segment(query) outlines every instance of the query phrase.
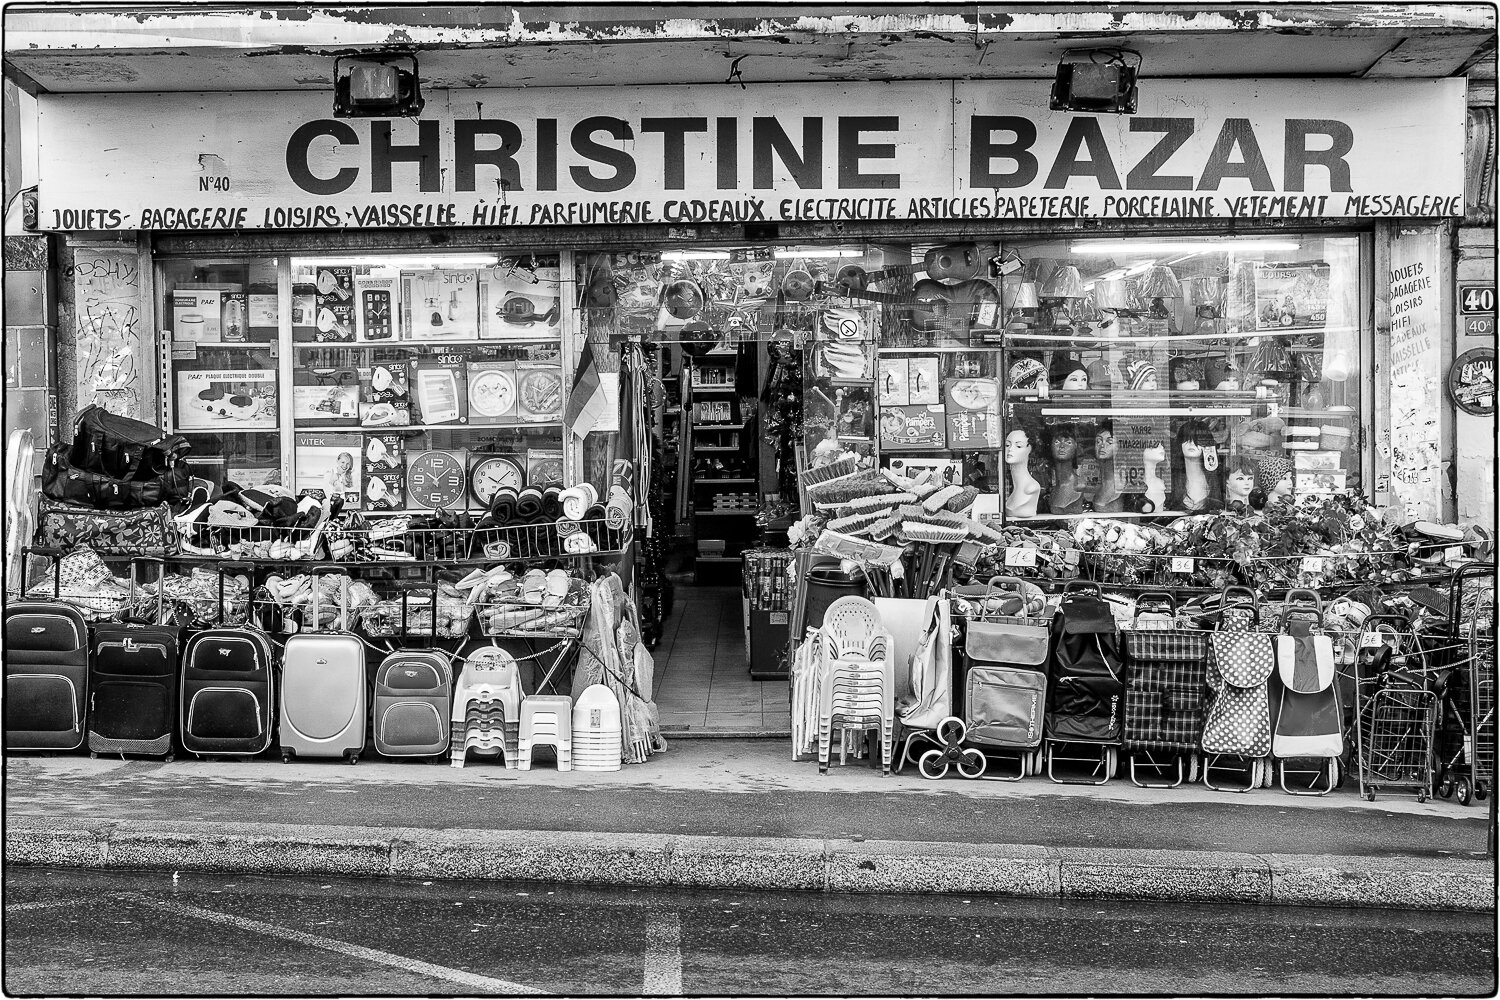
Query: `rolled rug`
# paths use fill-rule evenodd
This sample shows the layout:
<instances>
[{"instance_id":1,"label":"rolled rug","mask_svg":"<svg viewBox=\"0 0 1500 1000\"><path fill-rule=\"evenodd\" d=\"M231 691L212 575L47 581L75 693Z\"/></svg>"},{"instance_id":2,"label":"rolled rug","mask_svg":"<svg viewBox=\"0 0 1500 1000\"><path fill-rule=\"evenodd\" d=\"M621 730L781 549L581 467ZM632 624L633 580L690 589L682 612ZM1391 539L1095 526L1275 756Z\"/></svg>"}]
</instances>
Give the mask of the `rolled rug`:
<instances>
[{"instance_id":1,"label":"rolled rug","mask_svg":"<svg viewBox=\"0 0 1500 1000\"><path fill-rule=\"evenodd\" d=\"M632 506L629 496L621 490L613 491L605 508L605 518L607 526L614 531L623 530L629 523Z\"/></svg>"},{"instance_id":2,"label":"rolled rug","mask_svg":"<svg viewBox=\"0 0 1500 1000\"><path fill-rule=\"evenodd\" d=\"M518 494L515 512L517 518L525 523L532 523L533 519L541 515L543 510L541 489L529 486Z\"/></svg>"},{"instance_id":3,"label":"rolled rug","mask_svg":"<svg viewBox=\"0 0 1500 1000\"><path fill-rule=\"evenodd\" d=\"M518 497L517 491L508 487L497 491L492 499L490 506L490 514L497 525L503 525L511 523L515 520Z\"/></svg>"},{"instance_id":4,"label":"rolled rug","mask_svg":"<svg viewBox=\"0 0 1500 1000\"><path fill-rule=\"evenodd\" d=\"M589 507L598 501L597 491L591 483L580 483L561 492L561 500L564 514L569 518L575 521L583 519Z\"/></svg>"},{"instance_id":5,"label":"rolled rug","mask_svg":"<svg viewBox=\"0 0 1500 1000\"><path fill-rule=\"evenodd\" d=\"M542 497L543 513L549 521L555 521L564 514L560 496L561 488L555 485L544 488Z\"/></svg>"}]
</instances>

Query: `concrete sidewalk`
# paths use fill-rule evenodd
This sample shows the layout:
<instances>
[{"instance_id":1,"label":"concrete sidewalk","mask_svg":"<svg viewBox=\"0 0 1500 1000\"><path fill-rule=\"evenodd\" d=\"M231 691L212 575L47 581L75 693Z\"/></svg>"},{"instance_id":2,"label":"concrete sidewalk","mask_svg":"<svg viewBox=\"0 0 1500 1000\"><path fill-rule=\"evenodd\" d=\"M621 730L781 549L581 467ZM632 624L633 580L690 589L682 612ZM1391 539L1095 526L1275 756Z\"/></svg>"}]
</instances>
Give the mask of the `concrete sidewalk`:
<instances>
[{"instance_id":1,"label":"concrete sidewalk","mask_svg":"<svg viewBox=\"0 0 1500 1000\"><path fill-rule=\"evenodd\" d=\"M70 756L6 759L6 858L12 864L158 869L353 874L424 878L495 878L614 884L845 891L997 893L1028 896L1250 901L1485 910L1495 904L1495 866L1484 854L1488 810L1394 793L1364 803L1350 785L1324 798L1292 797L1271 789L1236 795L1203 788L1140 789L1121 779L1102 787L1058 785L1039 777L1013 782L920 779L913 771L884 777L859 762L819 776L815 764L791 761L787 741L677 740L668 753L613 773L510 771L495 763L445 764L367 760L358 765L253 761L123 761Z\"/></svg>"}]
</instances>

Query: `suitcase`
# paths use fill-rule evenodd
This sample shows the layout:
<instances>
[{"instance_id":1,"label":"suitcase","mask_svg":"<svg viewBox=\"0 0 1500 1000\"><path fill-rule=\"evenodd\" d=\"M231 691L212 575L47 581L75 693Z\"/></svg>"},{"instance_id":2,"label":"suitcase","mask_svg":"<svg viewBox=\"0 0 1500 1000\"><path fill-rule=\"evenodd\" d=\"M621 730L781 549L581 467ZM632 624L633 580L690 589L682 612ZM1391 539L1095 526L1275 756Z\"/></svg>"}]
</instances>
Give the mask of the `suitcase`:
<instances>
[{"instance_id":1,"label":"suitcase","mask_svg":"<svg viewBox=\"0 0 1500 1000\"><path fill-rule=\"evenodd\" d=\"M80 611L70 605L49 601L14 601L4 608L4 727L6 747L12 750L73 750L81 748L85 739L85 722L87 710L89 641L86 623Z\"/></svg>"},{"instance_id":2,"label":"suitcase","mask_svg":"<svg viewBox=\"0 0 1500 1000\"><path fill-rule=\"evenodd\" d=\"M311 757L342 757L355 764L366 743L367 698L364 644L360 638L346 631L304 632L293 633L286 642L283 656L280 695L279 745L283 762L289 761L292 755ZM312 621L318 621L316 585ZM347 610L347 595L342 603Z\"/></svg>"},{"instance_id":3,"label":"suitcase","mask_svg":"<svg viewBox=\"0 0 1500 1000\"><path fill-rule=\"evenodd\" d=\"M198 756L221 755L247 756L260 753L271 747L275 698L275 649L266 633L247 625L234 628L210 628L195 633L187 640L182 657L180 712L181 739L184 750Z\"/></svg>"},{"instance_id":4,"label":"suitcase","mask_svg":"<svg viewBox=\"0 0 1500 1000\"><path fill-rule=\"evenodd\" d=\"M431 756L446 754L449 750L452 679L448 658L443 652L432 650L398 650L386 656L379 666L374 683L373 718L375 748L379 755L392 757Z\"/></svg>"},{"instance_id":5,"label":"suitcase","mask_svg":"<svg viewBox=\"0 0 1500 1000\"><path fill-rule=\"evenodd\" d=\"M90 707L87 744L92 756L104 753L153 755L171 759L177 699L180 630L167 625L99 623L92 630L89 661Z\"/></svg>"}]
</instances>

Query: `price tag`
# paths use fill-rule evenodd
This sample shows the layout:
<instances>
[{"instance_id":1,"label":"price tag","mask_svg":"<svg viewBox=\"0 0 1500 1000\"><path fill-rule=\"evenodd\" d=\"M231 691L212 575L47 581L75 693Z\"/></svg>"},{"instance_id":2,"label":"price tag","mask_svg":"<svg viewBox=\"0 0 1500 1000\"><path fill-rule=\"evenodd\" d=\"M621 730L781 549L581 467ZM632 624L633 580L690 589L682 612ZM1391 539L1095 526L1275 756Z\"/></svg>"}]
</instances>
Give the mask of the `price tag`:
<instances>
[{"instance_id":1,"label":"price tag","mask_svg":"<svg viewBox=\"0 0 1500 1000\"><path fill-rule=\"evenodd\" d=\"M1172 557L1171 562L1171 572L1176 573L1183 573L1185 574L1194 572L1195 559L1191 557Z\"/></svg>"},{"instance_id":2,"label":"price tag","mask_svg":"<svg viewBox=\"0 0 1500 1000\"><path fill-rule=\"evenodd\" d=\"M173 340L171 351L173 360L196 360L198 352L198 343L194 341L187 341Z\"/></svg>"},{"instance_id":3,"label":"price tag","mask_svg":"<svg viewBox=\"0 0 1500 1000\"><path fill-rule=\"evenodd\" d=\"M1367 631L1362 633L1360 648L1376 648L1383 644L1380 633Z\"/></svg>"},{"instance_id":4,"label":"price tag","mask_svg":"<svg viewBox=\"0 0 1500 1000\"><path fill-rule=\"evenodd\" d=\"M1035 567L1037 563L1037 549L1029 547L1007 547L1005 551L1005 565L1009 567Z\"/></svg>"},{"instance_id":5,"label":"price tag","mask_svg":"<svg viewBox=\"0 0 1500 1000\"><path fill-rule=\"evenodd\" d=\"M1324 573L1324 557L1316 556L1303 556L1301 562L1301 572L1315 575Z\"/></svg>"},{"instance_id":6,"label":"price tag","mask_svg":"<svg viewBox=\"0 0 1500 1000\"><path fill-rule=\"evenodd\" d=\"M1450 546L1445 548L1443 557L1445 562L1451 565L1464 558L1464 551L1462 546Z\"/></svg>"}]
</instances>

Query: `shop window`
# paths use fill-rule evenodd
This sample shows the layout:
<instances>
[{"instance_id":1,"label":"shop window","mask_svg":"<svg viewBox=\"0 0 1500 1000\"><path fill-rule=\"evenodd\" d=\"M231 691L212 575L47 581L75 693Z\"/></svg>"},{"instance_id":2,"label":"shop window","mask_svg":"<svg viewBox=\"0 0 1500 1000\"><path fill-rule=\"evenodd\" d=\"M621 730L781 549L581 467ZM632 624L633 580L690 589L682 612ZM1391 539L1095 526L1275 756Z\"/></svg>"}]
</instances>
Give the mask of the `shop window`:
<instances>
[{"instance_id":1,"label":"shop window","mask_svg":"<svg viewBox=\"0 0 1500 1000\"><path fill-rule=\"evenodd\" d=\"M559 259L534 256L376 255L354 258L310 254L293 258L214 261L168 259L160 266L166 297L163 344L170 364L169 423L194 442L194 462L220 487L275 482L318 496L342 494L347 504L370 511L483 510L499 486L543 486L567 480L563 425L571 369L566 356Z\"/></svg>"},{"instance_id":2,"label":"shop window","mask_svg":"<svg viewBox=\"0 0 1500 1000\"><path fill-rule=\"evenodd\" d=\"M1360 436L1366 372L1361 237L1282 235L1244 238L1051 240L1013 245L1024 264L1001 282L1004 307L1003 506L1007 519L1074 516L1096 512L1125 515L1197 513L1315 494L1360 494L1364 484Z\"/></svg>"}]
</instances>

